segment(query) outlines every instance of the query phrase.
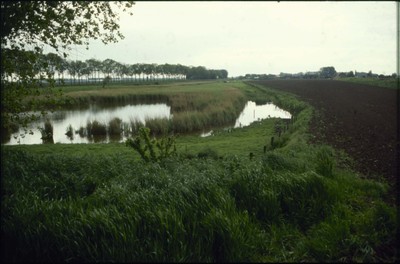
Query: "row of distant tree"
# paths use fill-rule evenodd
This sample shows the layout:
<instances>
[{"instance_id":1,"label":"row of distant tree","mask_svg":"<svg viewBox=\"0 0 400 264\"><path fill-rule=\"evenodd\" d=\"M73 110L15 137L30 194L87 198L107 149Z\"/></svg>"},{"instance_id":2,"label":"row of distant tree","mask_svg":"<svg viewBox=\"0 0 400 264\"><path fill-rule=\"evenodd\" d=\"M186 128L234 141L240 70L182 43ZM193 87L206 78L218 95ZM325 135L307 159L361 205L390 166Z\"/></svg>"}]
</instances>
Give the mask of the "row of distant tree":
<instances>
[{"instance_id":1,"label":"row of distant tree","mask_svg":"<svg viewBox=\"0 0 400 264\"><path fill-rule=\"evenodd\" d=\"M54 79L58 78L57 83L61 83L62 79L69 81L69 84L76 84L102 82L105 77L111 82L142 81L168 80L191 79L224 79L228 77L228 73L226 69L218 70L208 69L203 66L186 66L179 64L149 64L143 63L129 64L121 63L111 59L102 60L93 59L89 59L85 61L77 60L68 60L54 53L42 54L34 66L41 67L52 74ZM16 67L26 67L25 62L20 63L18 59L13 62L20 65Z\"/></svg>"},{"instance_id":2,"label":"row of distant tree","mask_svg":"<svg viewBox=\"0 0 400 264\"><path fill-rule=\"evenodd\" d=\"M295 73L296 74L282 72L278 75L268 74L247 74L244 76L239 76L238 79L258 79L263 80L261 79L290 78L333 78L339 75L340 73L336 72L335 68L332 65L327 67L323 67L318 71L313 72L311 71ZM368 73L360 72L355 73L352 71L341 73L341 77L342 76L345 75L345 77L365 77L388 78L396 78L398 74L394 73L392 75L374 74L370 70Z\"/></svg>"}]
</instances>

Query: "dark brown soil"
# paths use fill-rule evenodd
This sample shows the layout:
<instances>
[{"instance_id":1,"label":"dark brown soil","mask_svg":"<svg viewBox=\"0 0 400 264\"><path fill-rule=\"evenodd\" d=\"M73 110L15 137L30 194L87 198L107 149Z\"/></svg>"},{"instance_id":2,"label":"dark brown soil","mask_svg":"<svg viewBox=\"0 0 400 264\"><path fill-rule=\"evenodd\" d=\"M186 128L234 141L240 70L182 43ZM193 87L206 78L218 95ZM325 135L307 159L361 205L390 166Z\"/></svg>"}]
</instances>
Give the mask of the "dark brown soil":
<instances>
[{"instance_id":1,"label":"dark brown soil","mask_svg":"<svg viewBox=\"0 0 400 264\"><path fill-rule=\"evenodd\" d=\"M319 116L314 114L309 133L315 136L311 143L323 143L344 151L355 160L354 168L360 172L367 178L385 178L391 186L390 199L392 203L396 195L399 167L399 147L398 143L399 139L398 121L399 117L399 94L398 90L362 84L330 80L266 80L264 81L254 81L254 83L278 90L295 94L318 110L323 115Z\"/></svg>"},{"instance_id":2,"label":"dark brown soil","mask_svg":"<svg viewBox=\"0 0 400 264\"><path fill-rule=\"evenodd\" d=\"M314 114L310 126L309 133L315 136L309 143L321 143L329 145L337 149L341 149L354 159L355 164L351 164L352 168L360 172L364 177L387 181L390 186L390 190L385 200L393 205L399 205L398 195L399 153L399 90L354 83L330 80L266 80L264 81L253 81L253 83L277 90L291 93L299 96L302 100L307 102L317 110ZM384 259L389 255L395 254L397 246L397 239L386 243L376 250L376 254Z\"/></svg>"}]
</instances>

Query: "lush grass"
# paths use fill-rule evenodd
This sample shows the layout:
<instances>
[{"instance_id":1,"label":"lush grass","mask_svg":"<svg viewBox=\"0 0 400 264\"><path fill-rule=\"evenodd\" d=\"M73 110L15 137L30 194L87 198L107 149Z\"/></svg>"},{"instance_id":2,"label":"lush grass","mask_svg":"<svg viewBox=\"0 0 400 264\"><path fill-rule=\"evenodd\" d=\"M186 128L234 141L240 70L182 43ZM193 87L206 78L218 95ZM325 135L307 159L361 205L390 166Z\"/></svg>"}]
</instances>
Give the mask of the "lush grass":
<instances>
[{"instance_id":1,"label":"lush grass","mask_svg":"<svg viewBox=\"0 0 400 264\"><path fill-rule=\"evenodd\" d=\"M390 255L385 259L378 258L374 252L379 246L395 238L397 232L396 209L381 202L389 186L372 180L362 180L357 173L339 168L342 154L326 146L308 146L306 142L308 125L313 109L305 104L297 101L294 96L240 83L229 84L247 95L280 103L297 116L282 133L283 122L278 119L261 120L243 128L216 130L211 137L183 137L178 140L177 149L178 155L166 159L159 163L143 163L136 151L120 143L98 144L67 144L12 146L2 147L1 224L3 241L5 246L2 258L7 261L140 261L203 262L226 261L255 262L394 261L394 256ZM276 142L271 146L272 135ZM255 155L249 160L249 152Z\"/></svg>"},{"instance_id":2,"label":"lush grass","mask_svg":"<svg viewBox=\"0 0 400 264\"><path fill-rule=\"evenodd\" d=\"M66 93L81 91L90 91L111 90L131 88L136 88L141 89L144 87L173 87L193 85L197 85L209 83L215 83L215 80L206 80L202 81L196 80L182 80L180 81L161 81L141 82L143 81L135 82L111 83L108 84L103 88L101 83L95 84L89 84L83 83L80 85L67 85L55 86L57 87L61 87L63 92Z\"/></svg>"},{"instance_id":3,"label":"lush grass","mask_svg":"<svg viewBox=\"0 0 400 264\"><path fill-rule=\"evenodd\" d=\"M359 78L351 77L348 77L344 78L339 78L334 80L343 81L358 83L371 85L375 86L384 87L395 89L399 89L399 85L400 83L399 78L382 79L376 78Z\"/></svg>"},{"instance_id":4,"label":"lush grass","mask_svg":"<svg viewBox=\"0 0 400 264\"><path fill-rule=\"evenodd\" d=\"M103 88L100 86L93 85L75 86L66 86L61 88L66 96L70 97L73 103L78 104L93 102L109 102L155 100L167 100L171 97L176 97L176 94L195 94L197 100L197 96L201 96L204 94L218 94L231 89L229 85L219 81L213 81L193 82L187 81L189 82L170 83L158 85L152 84L134 85L136 84L112 84ZM178 96L174 101L178 101L182 98Z\"/></svg>"},{"instance_id":5,"label":"lush grass","mask_svg":"<svg viewBox=\"0 0 400 264\"><path fill-rule=\"evenodd\" d=\"M137 162L130 157L118 154L109 155L31 154L10 148L3 149L4 157L2 183L2 238L5 243L4 260L24 261L28 260L49 261L83 260L88 261L162 261L185 262L242 261L337 261L344 257L354 261L374 261L373 249L384 241L393 238L397 227L395 210L381 202L387 186L371 181L360 180L356 175L336 170L330 176L318 175L318 158L326 149L303 146L286 154L273 151L252 159L226 156L222 159L202 158L185 159L178 157L169 158L158 164Z\"/></svg>"}]
</instances>

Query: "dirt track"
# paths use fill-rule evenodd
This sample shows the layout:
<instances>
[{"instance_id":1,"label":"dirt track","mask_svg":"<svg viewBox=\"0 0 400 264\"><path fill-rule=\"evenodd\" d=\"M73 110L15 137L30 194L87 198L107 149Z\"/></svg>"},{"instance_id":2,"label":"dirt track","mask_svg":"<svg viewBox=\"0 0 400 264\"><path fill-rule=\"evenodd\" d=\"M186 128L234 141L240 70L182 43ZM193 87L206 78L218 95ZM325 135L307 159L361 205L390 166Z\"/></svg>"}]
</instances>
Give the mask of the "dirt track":
<instances>
[{"instance_id":1,"label":"dirt track","mask_svg":"<svg viewBox=\"0 0 400 264\"><path fill-rule=\"evenodd\" d=\"M309 133L316 136L311 142L322 142L332 146L337 149L342 149L354 159L357 164L355 169L367 177L374 177L384 176L393 188L390 195L394 199L398 185L396 185L399 165L398 146L398 123L399 113L398 90L368 85L330 80L267 80L263 81L253 81L253 83L298 95L322 113L323 126L320 118L313 117Z\"/></svg>"}]
</instances>

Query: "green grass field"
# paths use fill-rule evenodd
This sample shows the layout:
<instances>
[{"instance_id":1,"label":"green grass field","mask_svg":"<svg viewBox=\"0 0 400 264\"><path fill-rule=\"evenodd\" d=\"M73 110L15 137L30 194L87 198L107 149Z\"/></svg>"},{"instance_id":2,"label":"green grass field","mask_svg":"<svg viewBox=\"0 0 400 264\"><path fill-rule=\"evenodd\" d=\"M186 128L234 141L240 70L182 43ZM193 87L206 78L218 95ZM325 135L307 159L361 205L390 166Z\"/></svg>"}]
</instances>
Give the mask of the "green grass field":
<instances>
[{"instance_id":1,"label":"green grass field","mask_svg":"<svg viewBox=\"0 0 400 264\"><path fill-rule=\"evenodd\" d=\"M400 83L399 78L384 79L374 78L361 78L349 77L345 77L347 78L342 78L336 79L334 80L352 82L357 83L366 84L375 86L384 87L395 89L399 89L399 85Z\"/></svg>"},{"instance_id":2,"label":"green grass field","mask_svg":"<svg viewBox=\"0 0 400 264\"><path fill-rule=\"evenodd\" d=\"M3 261L102 261L125 262L319 262L356 262L395 261L394 253L383 257L376 254L378 248L397 237L396 208L382 202L388 187L385 183L361 179L359 174L341 164L346 155L326 146L312 146L307 144L307 128L314 109L305 103L297 100L295 96L239 82L215 86L238 89L249 99L256 98L261 101L273 101L292 113L294 120L280 137L275 130L275 124L284 125L277 119L261 120L243 128L215 130L210 137L182 137L177 140L177 153L159 162L143 162L135 150L120 143L98 144L67 144L12 146L2 147L1 207L2 257ZM276 140L271 147L271 136ZM250 151L255 155L249 159Z\"/></svg>"}]
</instances>

